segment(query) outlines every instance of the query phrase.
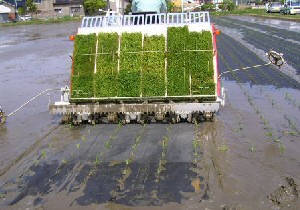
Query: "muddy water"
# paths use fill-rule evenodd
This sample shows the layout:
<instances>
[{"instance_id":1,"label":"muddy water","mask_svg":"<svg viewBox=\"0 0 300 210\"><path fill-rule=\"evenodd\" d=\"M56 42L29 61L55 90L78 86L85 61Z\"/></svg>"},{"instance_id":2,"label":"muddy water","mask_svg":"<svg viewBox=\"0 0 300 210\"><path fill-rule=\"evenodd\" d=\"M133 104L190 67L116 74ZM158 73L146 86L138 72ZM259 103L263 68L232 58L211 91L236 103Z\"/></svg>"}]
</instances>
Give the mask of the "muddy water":
<instances>
[{"instance_id":1,"label":"muddy water","mask_svg":"<svg viewBox=\"0 0 300 210\"><path fill-rule=\"evenodd\" d=\"M300 158L299 154L300 144L300 84L289 76L288 70L300 71L297 61L298 31L284 31L280 36L291 40L280 46L279 50L288 54L287 60L291 69L279 69L269 66L222 75L222 83L226 90L226 106L222 108L214 121L194 125L184 123L172 125L166 124L151 124L143 126L134 124L123 126L115 124L73 127L68 125L59 125L59 116L50 116L47 109L48 99L47 95L41 97L10 118L6 124L0 127L0 153L1 161L0 208L29 209L166 209L299 209ZM71 62L69 56L73 46L67 39L69 35L75 32L79 23L4 28L0 32L1 73L0 82L0 104L8 114L34 95L48 88L59 88L68 82ZM275 37L279 35L272 23L264 30L265 21L249 21L245 19L234 20L230 19L215 19L218 25L235 33L222 33L218 39L219 55L219 67L221 72L266 62L261 52L273 46L273 39L265 39L258 44L252 36L244 36L250 32L255 37L263 38L264 34L268 33ZM51 93L51 97L54 101L60 94Z\"/></svg>"},{"instance_id":2,"label":"muddy water","mask_svg":"<svg viewBox=\"0 0 300 210\"><path fill-rule=\"evenodd\" d=\"M0 69L1 73L0 82L0 104L6 113L8 114L34 96L45 89L52 88L59 88L67 83L71 63L68 55L72 50L72 43L68 41L69 34L76 32L76 28L80 23L70 23L68 24L32 26L23 26L2 28L0 32L0 61L1 65ZM1 165L0 170L2 174L12 162L12 161L20 157L26 149L30 149L33 144L52 130L56 124L56 119L48 115L47 105L49 96L43 95L28 106L23 109L14 116L9 118L7 123L0 134L0 140Z\"/></svg>"}]
</instances>

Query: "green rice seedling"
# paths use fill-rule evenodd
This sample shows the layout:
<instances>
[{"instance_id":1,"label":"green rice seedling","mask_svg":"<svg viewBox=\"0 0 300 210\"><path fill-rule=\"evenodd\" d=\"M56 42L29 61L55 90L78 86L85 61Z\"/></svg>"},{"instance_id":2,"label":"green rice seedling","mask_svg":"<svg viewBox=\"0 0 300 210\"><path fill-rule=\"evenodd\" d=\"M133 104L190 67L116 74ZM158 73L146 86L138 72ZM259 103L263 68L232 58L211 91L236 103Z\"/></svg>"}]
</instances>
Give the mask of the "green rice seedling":
<instances>
[{"instance_id":1,"label":"green rice seedling","mask_svg":"<svg viewBox=\"0 0 300 210\"><path fill-rule=\"evenodd\" d=\"M272 137L273 136L272 131L271 133L270 131L266 133L267 136Z\"/></svg>"},{"instance_id":2,"label":"green rice seedling","mask_svg":"<svg viewBox=\"0 0 300 210\"><path fill-rule=\"evenodd\" d=\"M64 158L61 162L61 164L65 164L64 165L68 163L68 160Z\"/></svg>"},{"instance_id":3,"label":"green rice seedling","mask_svg":"<svg viewBox=\"0 0 300 210\"><path fill-rule=\"evenodd\" d=\"M74 64L74 71L71 77L72 84L72 88L71 97L74 98L79 98L92 97L94 96L93 81L94 64L95 60L96 44L97 39L95 34L91 34L89 35L77 35L74 45L74 52L73 56Z\"/></svg>"},{"instance_id":4,"label":"green rice seedling","mask_svg":"<svg viewBox=\"0 0 300 210\"><path fill-rule=\"evenodd\" d=\"M97 64L96 74L94 75L95 79L94 88L95 86L95 93L96 97L114 97L118 95L118 57L119 39L119 35L116 33L99 33L98 38Z\"/></svg>"},{"instance_id":5,"label":"green rice seedling","mask_svg":"<svg viewBox=\"0 0 300 210\"><path fill-rule=\"evenodd\" d=\"M287 121L289 123L289 127L298 134L300 134L300 133L295 122L289 117L285 115L284 116L284 117Z\"/></svg>"},{"instance_id":6,"label":"green rice seedling","mask_svg":"<svg viewBox=\"0 0 300 210\"><path fill-rule=\"evenodd\" d=\"M142 33L123 33L121 37L120 68L118 76L118 96L125 97L139 97L141 93L141 79L142 57Z\"/></svg>"},{"instance_id":7,"label":"green rice seedling","mask_svg":"<svg viewBox=\"0 0 300 210\"><path fill-rule=\"evenodd\" d=\"M82 141L82 142L86 142L86 137L84 135L81 137Z\"/></svg>"},{"instance_id":8,"label":"green rice seedling","mask_svg":"<svg viewBox=\"0 0 300 210\"><path fill-rule=\"evenodd\" d=\"M57 168L55 172L55 175L58 175L60 172L62 167L66 165L68 161L65 159L63 159Z\"/></svg>"},{"instance_id":9,"label":"green rice seedling","mask_svg":"<svg viewBox=\"0 0 300 210\"><path fill-rule=\"evenodd\" d=\"M135 145L132 145L132 149L135 150L136 150L137 146L137 144L133 144Z\"/></svg>"},{"instance_id":10,"label":"green rice seedling","mask_svg":"<svg viewBox=\"0 0 300 210\"><path fill-rule=\"evenodd\" d=\"M297 135L297 132L295 131L284 131L284 133L283 131L284 135L289 135L293 136Z\"/></svg>"},{"instance_id":11,"label":"green rice seedling","mask_svg":"<svg viewBox=\"0 0 300 210\"><path fill-rule=\"evenodd\" d=\"M47 154L45 150L42 150L41 155L42 158L45 159L46 159Z\"/></svg>"},{"instance_id":12,"label":"green rice seedling","mask_svg":"<svg viewBox=\"0 0 300 210\"><path fill-rule=\"evenodd\" d=\"M100 165L101 161L102 162L98 156L97 155L94 161L94 165Z\"/></svg>"},{"instance_id":13,"label":"green rice seedling","mask_svg":"<svg viewBox=\"0 0 300 210\"><path fill-rule=\"evenodd\" d=\"M35 166L39 164L39 160L35 158L33 161L33 165L35 165Z\"/></svg>"},{"instance_id":14,"label":"green rice seedling","mask_svg":"<svg viewBox=\"0 0 300 210\"><path fill-rule=\"evenodd\" d=\"M198 142L195 138L193 141L193 147L194 151L196 151L198 147Z\"/></svg>"},{"instance_id":15,"label":"green rice seedling","mask_svg":"<svg viewBox=\"0 0 300 210\"><path fill-rule=\"evenodd\" d=\"M123 122L118 122L118 128L121 128L123 126L122 123Z\"/></svg>"},{"instance_id":16,"label":"green rice seedling","mask_svg":"<svg viewBox=\"0 0 300 210\"><path fill-rule=\"evenodd\" d=\"M279 150L282 155L285 151L285 148L281 143L279 146Z\"/></svg>"},{"instance_id":17,"label":"green rice seedling","mask_svg":"<svg viewBox=\"0 0 300 210\"><path fill-rule=\"evenodd\" d=\"M95 174L96 172L96 168L92 168L94 169L91 169L88 175L88 177L89 177ZM86 182L86 181L89 179L86 179L85 184Z\"/></svg>"},{"instance_id":18,"label":"green rice seedling","mask_svg":"<svg viewBox=\"0 0 300 210\"><path fill-rule=\"evenodd\" d=\"M281 140L279 139L274 139L274 142L279 143L281 143Z\"/></svg>"},{"instance_id":19,"label":"green rice seedling","mask_svg":"<svg viewBox=\"0 0 300 210\"><path fill-rule=\"evenodd\" d=\"M110 149L112 146L110 141L107 141L103 144L105 144L105 148Z\"/></svg>"},{"instance_id":20,"label":"green rice seedling","mask_svg":"<svg viewBox=\"0 0 300 210\"><path fill-rule=\"evenodd\" d=\"M256 152L256 148L255 144L251 144L250 150L253 154L254 153Z\"/></svg>"},{"instance_id":21,"label":"green rice seedling","mask_svg":"<svg viewBox=\"0 0 300 210\"><path fill-rule=\"evenodd\" d=\"M223 152L224 153L228 151L229 150L229 146L224 144L224 145L218 147L219 151Z\"/></svg>"},{"instance_id":22,"label":"green rice seedling","mask_svg":"<svg viewBox=\"0 0 300 210\"><path fill-rule=\"evenodd\" d=\"M129 158L125 160L125 162L127 166L131 164L133 160L131 159L133 158Z\"/></svg>"},{"instance_id":23,"label":"green rice seedling","mask_svg":"<svg viewBox=\"0 0 300 210\"><path fill-rule=\"evenodd\" d=\"M174 96L183 95L190 95L189 86L189 72L185 65L187 60L188 54L185 50L187 49L188 38L189 34L188 27L169 27L167 34L167 53L168 51L167 58L168 62L167 77L168 80L167 85L167 89L168 95Z\"/></svg>"},{"instance_id":24,"label":"green rice seedling","mask_svg":"<svg viewBox=\"0 0 300 210\"><path fill-rule=\"evenodd\" d=\"M143 43L142 68L142 96L164 96L165 94L165 38L163 35L157 36L149 36L145 35Z\"/></svg>"},{"instance_id":25,"label":"green rice seedling","mask_svg":"<svg viewBox=\"0 0 300 210\"><path fill-rule=\"evenodd\" d=\"M58 175L61 171L61 169L59 167L57 170L56 168L55 175Z\"/></svg>"}]
</instances>

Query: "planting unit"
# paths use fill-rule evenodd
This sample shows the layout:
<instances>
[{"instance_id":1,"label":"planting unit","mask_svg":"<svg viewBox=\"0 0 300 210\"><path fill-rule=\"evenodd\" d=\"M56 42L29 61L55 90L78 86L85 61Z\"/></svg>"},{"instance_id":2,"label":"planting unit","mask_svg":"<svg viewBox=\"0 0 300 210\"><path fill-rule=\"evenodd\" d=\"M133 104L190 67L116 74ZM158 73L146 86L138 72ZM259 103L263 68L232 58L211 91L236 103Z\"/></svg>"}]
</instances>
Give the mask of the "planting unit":
<instances>
[{"instance_id":1,"label":"planting unit","mask_svg":"<svg viewBox=\"0 0 300 210\"><path fill-rule=\"evenodd\" d=\"M70 87L62 88L62 96L60 101L50 105L50 112L54 114L64 114L64 120L76 124L86 121L91 123L106 122L118 122L127 123L134 121L141 123L152 121L169 121L174 123L184 120L191 122L202 119L211 119L218 110L222 99L217 68L216 30L210 22L209 12L152 14L146 16L145 20L143 15L108 16L84 17L75 39ZM148 18L156 21L151 23L147 22Z\"/></svg>"}]
</instances>

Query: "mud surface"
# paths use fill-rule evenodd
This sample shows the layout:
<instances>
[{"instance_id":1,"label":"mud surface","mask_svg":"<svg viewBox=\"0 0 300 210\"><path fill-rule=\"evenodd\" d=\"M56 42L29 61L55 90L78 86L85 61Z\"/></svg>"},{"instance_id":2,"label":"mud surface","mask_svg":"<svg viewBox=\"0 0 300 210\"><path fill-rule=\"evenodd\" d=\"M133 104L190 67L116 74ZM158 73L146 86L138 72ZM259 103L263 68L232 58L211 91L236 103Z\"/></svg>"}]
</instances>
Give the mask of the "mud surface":
<instances>
[{"instance_id":1,"label":"mud surface","mask_svg":"<svg viewBox=\"0 0 300 210\"><path fill-rule=\"evenodd\" d=\"M144 126L132 124L124 126L116 124L90 126L84 125L77 127L59 124L60 116L50 116L47 109L49 95L43 95L15 114L7 119L7 123L0 126L0 208L9 209L168 209L299 209L300 157L300 93L299 74L300 42L299 23L264 20L255 18L240 18L221 17L213 20L222 31L218 39L219 61L219 71L223 72L238 68L267 63L264 52L273 49L284 54L288 65L279 69L270 65L222 75L222 84L226 89L226 104L212 122L196 124L149 124ZM59 88L68 84L71 61L68 54L73 50L73 43L68 41L68 36L75 33L80 23L53 24L53 25L25 26L6 28L0 31L0 104L7 114L38 93L48 88ZM59 93L51 93L52 102L59 98Z\"/></svg>"}]
</instances>

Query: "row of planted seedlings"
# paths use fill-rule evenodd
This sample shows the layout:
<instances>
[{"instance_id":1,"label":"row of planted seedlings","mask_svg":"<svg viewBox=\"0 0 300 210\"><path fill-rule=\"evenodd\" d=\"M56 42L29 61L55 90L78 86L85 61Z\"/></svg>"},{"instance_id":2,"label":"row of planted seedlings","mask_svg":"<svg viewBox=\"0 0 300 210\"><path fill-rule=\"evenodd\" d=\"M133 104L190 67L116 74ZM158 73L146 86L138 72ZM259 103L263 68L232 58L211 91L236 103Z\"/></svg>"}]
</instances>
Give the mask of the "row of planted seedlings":
<instances>
[{"instance_id":1,"label":"row of planted seedlings","mask_svg":"<svg viewBox=\"0 0 300 210\"><path fill-rule=\"evenodd\" d=\"M234 48L232 48L232 50L227 52L233 59L236 64L239 64L239 67L242 68L244 67L244 65L240 60L235 58L234 52L236 53L240 53ZM246 69L242 71L245 72L246 75L251 81L254 85L258 83L256 81L255 79L250 72L254 70L248 70ZM273 97L266 93L265 92L265 96L269 99L268 100L272 105L273 108L276 106L276 108L279 109L276 105L274 100ZM271 81L268 77L260 68L256 68L256 73L260 72L265 79L269 81ZM241 57L241 58L244 62L248 62L248 61L245 57ZM260 87L260 91L261 95L263 93L263 89L261 88ZM227 42L226 38L221 41ZM245 48L245 47L240 44L239 45L239 46ZM278 87L278 85L276 82L275 86ZM271 82L274 83L274 81ZM279 111L281 110L277 110Z\"/></svg>"},{"instance_id":2,"label":"row of planted seedlings","mask_svg":"<svg viewBox=\"0 0 300 210\"><path fill-rule=\"evenodd\" d=\"M265 117L258 107L253 101L253 97L248 93L247 92L242 85L239 79L235 74L236 73L232 72L233 77L236 79L237 83L241 88L243 93L247 98L248 102L258 116L262 122L264 126L264 128L267 132L266 131L265 135L272 139L275 143L277 143L279 150L282 154L285 150L285 149L279 137L274 136L273 132L271 131L275 130L270 126L269 122ZM230 72L231 69L229 65L221 54L219 52L219 56L226 67ZM255 151L252 149L250 149L250 151Z\"/></svg>"},{"instance_id":3,"label":"row of planted seedlings","mask_svg":"<svg viewBox=\"0 0 300 210\"><path fill-rule=\"evenodd\" d=\"M190 32L187 26L183 27L168 27L167 36L159 35L148 35L140 33L122 33L120 37L117 33L104 33L76 36L74 51L74 71L72 77L72 87L71 98L80 102L80 99L91 98L122 97L140 97L163 96L206 95L215 95L215 89L213 63L213 55L212 36L209 31L195 32Z\"/></svg>"},{"instance_id":4,"label":"row of planted seedlings","mask_svg":"<svg viewBox=\"0 0 300 210\"><path fill-rule=\"evenodd\" d=\"M105 162L105 158L106 154L110 151L112 147L114 142L115 142L117 137L116 137L118 133L122 127L122 125L121 123L117 123L119 124L114 128L113 132L109 135L107 139L103 139L105 140L100 143L104 145L104 149L102 149L99 151L97 153L93 161L92 166L90 170L86 175L84 178L83 182L86 183L88 179L96 173L97 169L101 163Z\"/></svg>"},{"instance_id":5,"label":"row of planted seedlings","mask_svg":"<svg viewBox=\"0 0 300 210\"><path fill-rule=\"evenodd\" d=\"M76 146L77 150L80 150L79 154L76 150L74 154L73 150L70 154L68 147L73 147L74 142L67 142L63 145L59 142L60 138L56 136L62 136L67 135L71 132L74 132L71 126L63 126L65 127L60 127L61 129L56 130L57 128L54 129L55 133L55 137L47 138L45 141L43 146L37 148L33 158L33 166L26 169L18 178L20 178L25 174L29 173L30 170L36 170L35 167L40 168L43 172L43 168L47 168L48 174L44 175L40 182L44 184L44 187L50 187L51 184L56 183L58 188L62 186L58 183L64 183L68 178L67 173L77 173L80 168L81 168L82 164L81 162L75 162L75 158L81 160L82 156L87 153L87 148L81 147L87 142L87 135L90 134L91 130L93 127L86 129L77 141ZM39 176L40 171L36 171L35 175L29 177L27 181L31 179L35 179L35 176ZM59 156L61 160L57 161L56 157ZM56 148L59 144L60 149ZM42 142L40 142L35 146L37 146ZM75 153L78 154L75 156Z\"/></svg>"},{"instance_id":6,"label":"row of planted seedlings","mask_svg":"<svg viewBox=\"0 0 300 210\"><path fill-rule=\"evenodd\" d=\"M203 140L204 136L201 136L201 131L200 131L198 122L196 122L194 126L194 137L192 142L193 148L193 163L192 168L191 170L196 173L196 175L192 181L191 184L194 188L196 193L199 193L201 190L201 171L200 162L201 156L200 158L201 153L203 153L203 149L202 147L201 149L200 141L201 137ZM204 146L203 144L202 146ZM200 150L202 149L202 151Z\"/></svg>"},{"instance_id":7,"label":"row of planted seedlings","mask_svg":"<svg viewBox=\"0 0 300 210\"><path fill-rule=\"evenodd\" d=\"M290 77L286 75L283 71L278 70L273 66L271 66L272 70L277 70L273 72L275 73L273 74L278 74L279 78L281 82L285 82L288 83L296 88L299 88L299 83L290 79ZM289 93L287 92L284 97L284 99L285 99L292 103L291 104L300 110L300 108L299 101L297 104L296 100L291 101L286 95ZM291 57L292 56L295 56L295 53L293 53L293 55L290 54L290 52L294 51L299 49L297 49L292 46L289 46L289 48L285 49L287 53L289 53ZM265 77L271 81L277 88L278 86L278 85L277 81L274 80L269 78L268 76ZM300 65L293 63L290 62L292 61L288 61L289 64L291 64L296 67ZM259 45L260 44L264 45L265 43L261 41L260 41ZM274 41L274 38L270 37L267 39L270 39ZM292 51L290 51L290 48L293 48ZM261 72L264 74L265 74L262 70ZM261 37L263 36L261 35L260 35Z\"/></svg>"},{"instance_id":8,"label":"row of planted seedlings","mask_svg":"<svg viewBox=\"0 0 300 210\"><path fill-rule=\"evenodd\" d=\"M135 159L136 154L141 143L143 139L144 134L148 125L144 124L143 127L134 140L134 144L131 146L131 150L130 155L125 161L125 165L123 169L122 170L122 175L117 181L117 188L115 191L111 192L112 196L118 196L118 194L123 193L125 189L126 180L129 178L132 173L131 165Z\"/></svg>"},{"instance_id":9,"label":"row of planted seedlings","mask_svg":"<svg viewBox=\"0 0 300 210\"><path fill-rule=\"evenodd\" d=\"M281 71L277 70L273 65L269 67L273 70L271 71L267 72L269 73L276 74L278 74L280 80L291 84L291 85L295 86L295 88L299 87L299 85L296 81L292 81L288 76ZM279 83L278 85L278 80L274 80L274 79L270 77L270 75L265 72L262 68L257 68L258 72L271 84L273 84L276 88L280 88ZM286 100L292 105L300 110L300 104L295 98L294 100L287 90L283 98ZM240 43L238 42L239 47L246 49L246 47ZM257 54L251 53L252 54L259 60L261 59ZM269 97L267 98L272 102L270 103L274 103L274 100ZM226 41L225 39L222 40ZM296 83L298 84L295 84Z\"/></svg>"},{"instance_id":10,"label":"row of planted seedlings","mask_svg":"<svg viewBox=\"0 0 300 210\"><path fill-rule=\"evenodd\" d=\"M121 171L122 173L118 179L116 180L117 184L116 183L117 188L116 189L109 192L113 198L117 197L119 195L123 192L125 187L125 183L127 179L131 174L132 172L130 167L133 162L135 158L136 153L140 144L142 141L144 133L147 128L147 124L144 124L143 127L134 139L134 143L131 147L131 151L129 156L124 162L124 166L123 166ZM104 148L99 151L96 155L92 163L92 165L89 171L84 175L83 179L83 183L86 184L89 179L97 174L100 167L100 166L106 162L105 158L109 151L114 147L114 143L117 139L118 132L119 132L122 127L122 123L119 123L108 137L109 138L103 139L105 141L101 141L101 144L103 144ZM123 162L113 161L107 166L112 166L112 167L122 163ZM81 147L77 147L78 150ZM85 136L82 136L82 140L83 138Z\"/></svg>"},{"instance_id":11,"label":"row of planted seedlings","mask_svg":"<svg viewBox=\"0 0 300 210\"><path fill-rule=\"evenodd\" d=\"M278 48L280 50L284 50L285 54L285 58L286 56L289 60L289 64L290 64L295 67L295 68L300 67L300 65L298 62L292 61L293 60L288 58L293 58L299 56L300 52L299 48L295 45L292 44L290 45L286 43L287 41L277 37L271 36L266 37L265 34L259 33L255 33L251 30L247 30L247 35L249 35L248 39L252 40L253 42L258 44L260 46L264 47L265 49L269 49L269 43L278 43L276 46L276 52ZM266 38L269 41L267 42L266 43Z\"/></svg>"},{"instance_id":12,"label":"row of planted seedlings","mask_svg":"<svg viewBox=\"0 0 300 210\"><path fill-rule=\"evenodd\" d=\"M291 127L292 131L284 131L283 133L291 135L295 135L299 134L299 132L296 125L290 117L286 115L284 115L284 119L289 123L289 127ZM280 113L281 113L282 108L276 103L274 98L270 95L266 93L264 95L267 97L268 101L272 106L272 107L277 109L279 114ZM265 79L274 84L274 86L278 88L278 83L277 83L269 78L268 75L259 68L258 69L258 70L262 75ZM293 100L291 99L287 92L286 91L286 95L285 99L289 101L288 102L292 103L294 107L296 107L295 100ZM256 82L248 71L246 69L245 71L247 75L252 81L255 85L256 83ZM261 120L262 119L265 126L268 127L267 125L268 123L263 116L260 115ZM279 138L275 138L277 139L272 139L276 142L281 143ZM273 133L269 131L267 132L268 136L274 136L271 134ZM252 106L252 101L249 96L248 96L248 100ZM242 65L240 61L239 60L235 60L236 63L240 63L240 65ZM235 57L234 56L231 52L229 53L231 57ZM260 92L262 95L263 91L262 88L260 88ZM260 113L260 112L256 107L256 113ZM283 148L281 144L280 143L279 147L280 145L281 151ZM248 95L250 94L244 93L246 95ZM245 47L240 44L240 46ZM282 72L279 73L283 74ZM225 40L224 40L225 42L227 41Z\"/></svg>"}]
</instances>

